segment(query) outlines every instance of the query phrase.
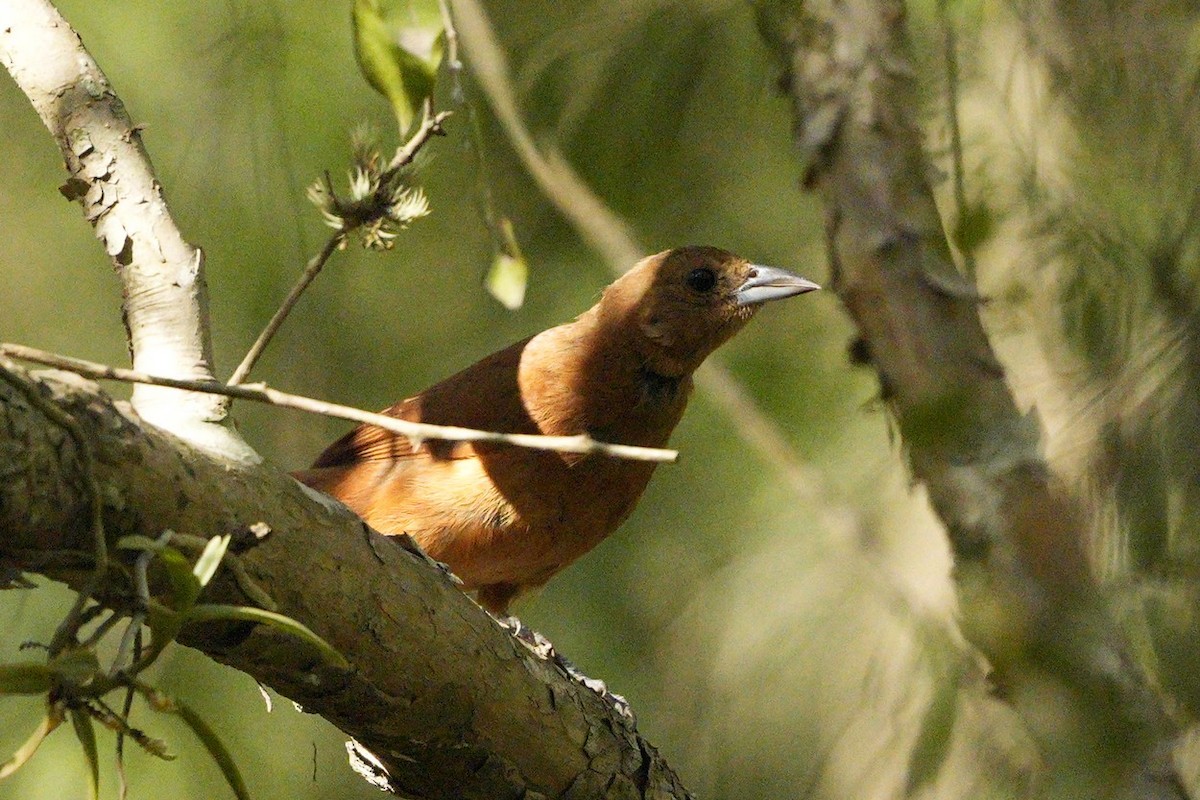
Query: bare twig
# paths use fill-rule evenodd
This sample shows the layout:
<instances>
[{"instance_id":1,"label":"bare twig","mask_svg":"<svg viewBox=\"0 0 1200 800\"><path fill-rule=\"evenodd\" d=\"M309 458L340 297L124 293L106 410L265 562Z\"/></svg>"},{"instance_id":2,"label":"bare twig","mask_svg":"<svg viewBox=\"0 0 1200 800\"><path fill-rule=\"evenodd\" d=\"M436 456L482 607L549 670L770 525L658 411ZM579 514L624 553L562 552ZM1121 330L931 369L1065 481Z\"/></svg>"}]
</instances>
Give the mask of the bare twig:
<instances>
[{"instance_id":1,"label":"bare twig","mask_svg":"<svg viewBox=\"0 0 1200 800\"><path fill-rule=\"evenodd\" d=\"M451 76L452 86L452 98L455 103L462 102L462 90L461 79L462 63L459 58L458 45L458 37L449 6L449 0L439 0L439 9L441 16L445 35L446 49L446 57L445 62Z\"/></svg>"},{"instance_id":2,"label":"bare twig","mask_svg":"<svg viewBox=\"0 0 1200 800\"><path fill-rule=\"evenodd\" d=\"M521 117L511 83L507 61L495 37L485 11L476 0L452 0L460 37L469 52L474 74L519 157L547 197L582 235L585 241L620 272L625 270L644 255L645 251L638 243L628 224L613 213L560 155L542 153Z\"/></svg>"},{"instance_id":3,"label":"bare twig","mask_svg":"<svg viewBox=\"0 0 1200 800\"><path fill-rule=\"evenodd\" d=\"M303 293L320 272L329 259L345 239L347 231L339 230L329 237L321 251L309 260L300 278L261 333L227 382L231 387L242 384L271 340L283 323Z\"/></svg>"},{"instance_id":4,"label":"bare twig","mask_svg":"<svg viewBox=\"0 0 1200 800\"><path fill-rule=\"evenodd\" d=\"M249 400L377 426L407 438L416 445L425 440L500 443L533 449L565 453L589 454L593 453L632 460L659 462L674 462L678 460L678 451L602 442L583 434L576 436L550 436L492 432L454 426L446 426L410 421L279 391L260 383L233 386L214 381L188 381L161 377L50 353L20 345L0 343L0 354L76 373L91 378L168 387Z\"/></svg>"},{"instance_id":5,"label":"bare twig","mask_svg":"<svg viewBox=\"0 0 1200 800\"><path fill-rule=\"evenodd\" d=\"M111 665L109 676L116 677L124 671L126 664L135 665L139 659L140 654L133 651L141 649L137 645L142 626L147 616L151 601L148 577L148 565L157 553L153 550L144 550L138 554L133 567L136 604ZM168 529L163 531L156 541L164 548L173 536L173 531Z\"/></svg>"},{"instance_id":6,"label":"bare twig","mask_svg":"<svg viewBox=\"0 0 1200 800\"><path fill-rule=\"evenodd\" d=\"M434 113L431 100L426 100L421 125L405 144L398 148L382 177L381 184L385 184L399 171L412 163L416 155L420 150L432 137L445 135L442 124L452 113L447 111Z\"/></svg>"},{"instance_id":7,"label":"bare twig","mask_svg":"<svg viewBox=\"0 0 1200 800\"><path fill-rule=\"evenodd\" d=\"M125 727L120 727L116 735L116 764L118 783L118 800L126 800L129 786L125 770L124 753ZM120 717L128 723L132 709L135 690L132 684L125 687L125 692L122 703L122 711ZM139 622L134 634L133 650L135 661L140 658L142 647L142 630Z\"/></svg>"},{"instance_id":8,"label":"bare twig","mask_svg":"<svg viewBox=\"0 0 1200 800\"><path fill-rule=\"evenodd\" d=\"M123 619L122 615L116 612L110 612L108 617L98 624L94 630L90 633L86 639L80 642L81 648L86 649L94 647L97 643L101 641L116 624Z\"/></svg>"},{"instance_id":9,"label":"bare twig","mask_svg":"<svg viewBox=\"0 0 1200 800\"><path fill-rule=\"evenodd\" d=\"M227 381L228 385L235 386L243 384L251 371L304 292L321 271L335 251L340 248L350 233L361 224L361 220L354 218L345 218L341 226L332 234L323 247L306 265L302 275L258 337L237 368ZM417 153L432 137L444 134L442 124L450 112L433 113L431 102L426 101L422 122L412 137L398 149L387 167L380 176L375 200L386 205L391 202L386 199L392 190L392 183L400 171L411 164Z\"/></svg>"}]
</instances>

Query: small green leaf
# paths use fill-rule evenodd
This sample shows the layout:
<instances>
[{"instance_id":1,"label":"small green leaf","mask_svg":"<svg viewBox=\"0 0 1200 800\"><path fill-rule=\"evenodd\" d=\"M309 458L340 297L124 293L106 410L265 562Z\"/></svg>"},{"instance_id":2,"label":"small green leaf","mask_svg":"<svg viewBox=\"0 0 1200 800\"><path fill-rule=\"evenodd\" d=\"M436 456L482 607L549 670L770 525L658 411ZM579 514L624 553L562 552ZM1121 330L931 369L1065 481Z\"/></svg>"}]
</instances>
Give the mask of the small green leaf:
<instances>
[{"instance_id":1,"label":"small green leaf","mask_svg":"<svg viewBox=\"0 0 1200 800\"><path fill-rule=\"evenodd\" d=\"M24 663L0 664L0 695L34 695L47 694L52 684L53 672L45 663Z\"/></svg>"},{"instance_id":2,"label":"small green leaf","mask_svg":"<svg viewBox=\"0 0 1200 800\"><path fill-rule=\"evenodd\" d=\"M85 686L93 680L100 671L99 659L93 651L81 648L65 650L47 664L47 668L58 677L61 682L68 685L78 687Z\"/></svg>"},{"instance_id":3,"label":"small green leaf","mask_svg":"<svg viewBox=\"0 0 1200 800\"><path fill-rule=\"evenodd\" d=\"M210 539L201 555L193 567L193 573L201 587L205 587L215 574L228 548L232 537L229 533L223 536L215 536Z\"/></svg>"},{"instance_id":4,"label":"small green leaf","mask_svg":"<svg viewBox=\"0 0 1200 800\"><path fill-rule=\"evenodd\" d=\"M909 756L906 796L914 796L921 789L934 781L944 766L949 755L958 714L959 695L963 678L966 672L966 660L956 643L937 626L926 624L918 626L917 631L923 646L922 651L933 693L920 724L918 736Z\"/></svg>"},{"instance_id":5,"label":"small green leaf","mask_svg":"<svg viewBox=\"0 0 1200 800\"><path fill-rule=\"evenodd\" d=\"M201 604L193 607L187 615L187 622L208 621L246 621L265 624L296 637L307 642L319 650L327 663L342 669L348 669L349 665L345 658L322 638L305 625L291 618L278 613L252 607L209 604Z\"/></svg>"},{"instance_id":6,"label":"small green leaf","mask_svg":"<svg viewBox=\"0 0 1200 800\"><path fill-rule=\"evenodd\" d=\"M499 223L499 234L501 238L495 257L485 279L485 287L490 294L509 310L516 310L522 306L527 286L528 274L528 265L516 240L511 221L507 218L502 218Z\"/></svg>"},{"instance_id":7,"label":"small green leaf","mask_svg":"<svg viewBox=\"0 0 1200 800\"><path fill-rule=\"evenodd\" d=\"M980 202L961 209L961 215L955 224L952 236L955 245L964 253L974 252L981 248L995 233L996 225L996 219L990 207L985 202Z\"/></svg>"},{"instance_id":8,"label":"small green leaf","mask_svg":"<svg viewBox=\"0 0 1200 800\"><path fill-rule=\"evenodd\" d=\"M99 800L99 766L97 742L91 718L85 710L79 709L71 709L69 713L76 735L82 746L89 770L89 799L94 800Z\"/></svg>"},{"instance_id":9,"label":"small green leaf","mask_svg":"<svg viewBox=\"0 0 1200 800\"><path fill-rule=\"evenodd\" d=\"M0 780L14 773L24 765L33 755L41 744L61 723L63 719L60 712L52 708L43 719L37 728L6 762L0 765Z\"/></svg>"},{"instance_id":10,"label":"small green leaf","mask_svg":"<svg viewBox=\"0 0 1200 800\"><path fill-rule=\"evenodd\" d=\"M193 572L191 563L183 553L171 547L164 547L159 553L159 557L167 570L171 585L171 605L176 611L185 612L194 604L200 593L202 585Z\"/></svg>"},{"instance_id":11,"label":"small green leaf","mask_svg":"<svg viewBox=\"0 0 1200 800\"><path fill-rule=\"evenodd\" d=\"M361 71L370 85L392 104L402 134L409 129L415 116L426 100L432 97L437 71L443 56L445 32L438 0L355 0L352 15L355 54Z\"/></svg>"},{"instance_id":12,"label":"small green leaf","mask_svg":"<svg viewBox=\"0 0 1200 800\"><path fill-rule=\"evenodd\" d=\"M156 602L151 602L147 610L146 624L151 633L151 641L150 646L140 659L140 663L148 664L153 662L169 643L176 638L184 623L183 615Z\"/></svg>"},{"instance_id":13,"label":"small green leaf","mask_svg":"<svg viewBox=\"0 0 1200 800\"><path fill-rule=\"evenodd\" d=\"M174 711L192 730L200 740L220 769L227 783L239 800L250 800L250 795L243 779L230 753L210 726L193 709L178 701L174 702Z\"/></svg>"}]
</instances>

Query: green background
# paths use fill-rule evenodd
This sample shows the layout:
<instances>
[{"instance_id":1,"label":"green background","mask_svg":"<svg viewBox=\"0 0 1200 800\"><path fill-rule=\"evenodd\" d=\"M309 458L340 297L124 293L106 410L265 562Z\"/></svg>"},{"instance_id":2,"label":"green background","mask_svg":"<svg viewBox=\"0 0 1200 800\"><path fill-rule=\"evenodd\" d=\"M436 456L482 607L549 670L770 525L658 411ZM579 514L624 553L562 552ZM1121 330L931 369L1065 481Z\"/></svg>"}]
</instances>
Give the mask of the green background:
<instances>
[{"instance_id":1,"label":"green background","mask_svg":"<svg viewBox=\"0 0 1200 800\"><path fill-rule=\"evenodd\" d=\"M830 291L771 306L719 354L808 469L799 488L746 442L741 423L699 392L672 440L681 463L662 468L624 528L515 611L580 668L628 698L646 735L704 798L891 797L903 792L909 752L922 732L947 741L951 730L931 708L960 708L950 763L934 788L943 796L971 796L978 780L996 797L1016 790L1029 748L1016 726L990 703L958 697L964 652L956 637L948 548L919 491L912 491L872 375L846 361L852 329ZM206 251L218 372L227 376L328 232L302 194L327 169L342 187L351 130L370 121L387 147L395 145L393 114L357 72L351 48L349 2L100 3L60 2L138 124L184 236ZM576 3L509 2L488 5L508 56L526 120L538 138L555 144L651 250L708 243L826 282L821 208L801 190L789 108L775 90L778 71L758 37L751 8L731 1ZM455 112L418 174L434 209L380 255L350 244L310 289L253 375L274 387L370 409L381 408L513 341L581 313L613 277L527 177L473 84L466 87L469 106L455 105L443 81L438 104ZM0 79L0 338L112 364L127 362L118 281L78 210L55 191L65 177L57 150L12 81ZM256 798L376 797L347 767L340 732L278 699L269 715L252 680L177 647L163 659L152 680L195 706L226 737ZM1006 75L996 55L1017 38L1015 19L966 5L965 110L972 196L986 210L1023 203L1026 159L1060 143L1024 140L1020 107L990 105ZM1030 267L1028 237L987 238L983 289L995 299L987 318L1024 407L1037 401L1067 467L1073 452L1057 435L1071 418L1069 382L1051 368L1056 329L1034 300L1044 279ZM218 773L180 725L142 710L134 723L167 740L180 759L167 764L135 751L129 757L134 797L227 797ZM479 155L470 135L470 114L477 114L496 209L510 216L531 268L526 305L509 313L481 289L493 249L481 216ZM239 402L234 411L245 439L281 469L300 469L347 426L333 420ZM84 762L71 735L60 731L17 776L0 784L0 799L84 797ZM0 594L0 659L14 660L21 641L46 639L71 598L59 587ZM911 20L932 155L947 166L940 62L932 9L915 3ZM0 751L11 751L34 726L41 710L33 700L0 699ZM1107 188L1133 172L1089 172ZM114 798L114 772L104 769L104 793Z\"/></svg>"}]
</instances>

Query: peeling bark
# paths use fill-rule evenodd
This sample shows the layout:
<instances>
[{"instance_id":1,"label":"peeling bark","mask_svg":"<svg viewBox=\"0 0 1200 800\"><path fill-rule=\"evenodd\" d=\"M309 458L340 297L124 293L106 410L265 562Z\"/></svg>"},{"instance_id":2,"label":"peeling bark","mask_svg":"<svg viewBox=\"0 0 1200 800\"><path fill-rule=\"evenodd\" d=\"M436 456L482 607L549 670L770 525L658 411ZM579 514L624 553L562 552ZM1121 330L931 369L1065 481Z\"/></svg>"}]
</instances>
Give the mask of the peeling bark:
<instances>
[{"instance_id":1,"label":"peeling bark","mask_svg":"<svg viewBox=\"0 0 1200 800\"><path fill-rule=\"evenodd\" d=\"M69 176L60 190L67 199L77 201L120 277L124 291L123 317L129 336L134 367L146 373L184 379L213 379L207 291L203 268L203 252L186 242L170 213L137 129L100 68L86 51L80 39L52 5L44 0L8 0L0 5L0 60L27 97L58 144ZM203 424L225 420L227 400L158 387L137 386L132 401L144 419L180 432L193 428L197 439L208 437L228 449L239 450L234 438Z\"/></svg>"}]
</instances>

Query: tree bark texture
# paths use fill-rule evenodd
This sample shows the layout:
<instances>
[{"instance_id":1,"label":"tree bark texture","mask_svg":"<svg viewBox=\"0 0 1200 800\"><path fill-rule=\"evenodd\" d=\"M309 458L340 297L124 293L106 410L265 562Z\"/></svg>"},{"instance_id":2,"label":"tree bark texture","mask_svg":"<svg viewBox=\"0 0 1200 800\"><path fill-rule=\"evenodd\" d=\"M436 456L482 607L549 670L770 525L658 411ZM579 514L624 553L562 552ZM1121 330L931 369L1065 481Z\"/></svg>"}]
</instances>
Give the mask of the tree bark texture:
<instances>
[{"instance_id":1,"label":"tree bark texture","mask_svg":"<svg viewBox=\"0 0 1200 800\"><path fill-rule=\"evenodd\" d=\"M249 576L279 605L279 611L308 625L351 662L348 672L326 665L308 645L263 626L200 623L184 630L180 641L248 674L332 722L379 758L388 770L392 790L417 798L682 798L690 796L657 752L610 703L514 637L454 586L445 572L404 540L380 536L341 506L313 493L282 473L213 456L141 421L126 404L115 403L91 383L66 373L43 373L39 380L13 367L5 370L77 419L92 449L109 544L128 533L156 537L165 529L207 537L231 532ZM6 380L0 385L0 561L80 587L93 564L82 462L70 437ZM115 565L98 595L109 606L124 608L132 596L127 572ZM230 576L220 574L205 590L204 602L248 604ZM244 532L261 522L271 533L260 541Z\"/></svg>"},{"instance_id":2,"label":"tree bark texture","mask_svg":"<svg viewBox=\"0 0 1200 800\"><path fill-rule=\"evenodd\" d=\"M1038 708L1020 702L1051 684L1063 710L1078 716L1075 740L1088 743L1088 765L1103 764L1105 773L1084 769L1078 778L1101 796L1180 798L1184 796L1169 755L1176 730L1136 665L1094 585L1084 549L1087 533L1077 503L1054 479L1040 454L1037 415L1019 413L982 325L976 288L955 267L927 176L932 173L915 119L919 105L905 28L904 4L893 0L763 0L757 4L760 29L784 66L783 85L795 111L795 136L806 166L805 184L823 198L833 286L859 329L853 355L877 371L884 400L897 418L911 469L945 524L954 549L967 635L992 661L995 680L1025 714L1051 766L1072 774L1082 761L1037 720Z\"/></svg>"},{"instance_id":3,"label":"tree bark texture","mask_svg":"<svg viewBox=\"0 0 1200 800\"><path fill-rule=\"evenodd\" d=\"M70 26L47 0L6 0L0 4L0 61L32 104L60 148L69 177L59 190L70 200L77 200L119 275L124 289L123 314L136 370L161 376L195 380L212 379L212 352L202 251L188 243L173 220L137 129L107 79ZM224 420L228 403L226 399L152 386L137 386L132 401L143 418L182 433L187 427L227 448L234 443L216 428L192 425Z\"/></svg>"}]
</instances>

